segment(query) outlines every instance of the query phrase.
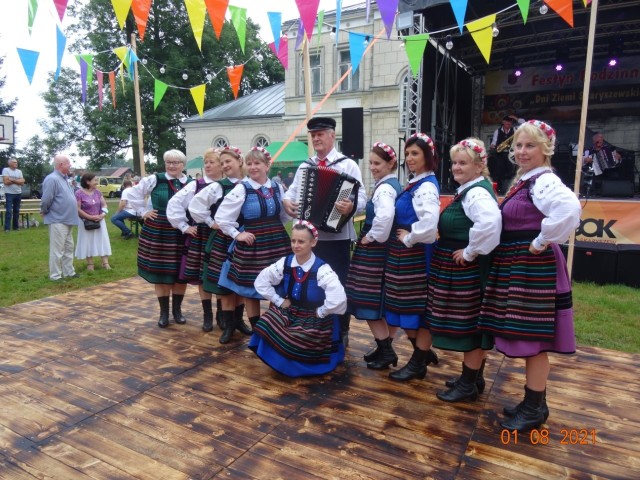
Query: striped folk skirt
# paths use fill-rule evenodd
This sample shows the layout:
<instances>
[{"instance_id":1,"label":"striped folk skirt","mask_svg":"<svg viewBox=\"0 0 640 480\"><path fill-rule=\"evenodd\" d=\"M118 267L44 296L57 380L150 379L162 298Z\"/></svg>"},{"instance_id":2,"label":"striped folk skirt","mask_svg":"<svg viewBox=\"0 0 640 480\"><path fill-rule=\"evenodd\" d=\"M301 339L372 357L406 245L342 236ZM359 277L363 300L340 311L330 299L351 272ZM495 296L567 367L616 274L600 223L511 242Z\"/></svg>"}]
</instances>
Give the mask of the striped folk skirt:
<instances>
[{"instance_id":1,"label":"striped folk skirt","mask_svg":"<svg viewBox=\"0 0 640 480\"><path fill-rule=\"evenodd\" d=\"M227 260L230 246L232 242L232 238L226 235L220 230L213 229L210 234L205 249L205 257L203 260L203 288L205 292L221 295L226 295L232 293L230 290L218 285L223 264Z\"/></svg>"},{"instance_id":2,"label":"striped folk skirt","mask_svg":"<svg viewBox=\"0 0 640 480\"><path fill-rule=\"evenodd\" d=\"M205 249L211 230L205 223L196 224L197 231L195 236L185 235L185 240L179 276L180 280L193 285L198 285L202 283L203 266L205 255Z\"/></svg>"},{"instance_id":3,"label":"striped folk skirt","mask_svg":"<svg viewBox=\"0 0 640 480\"><path fill-rule=\"evenodd\" d=\"M427 306L424 326L430 330L433 336L433 345L439 348L464 352L479 348L490 349L494 346L491 336L480 332L478 324L482 298L481 281L482 274L487 274L486 269L481 269L482 265L486 265L485 256L463 265L457 265L453 258L453 252L466 246L467 242L456 245L451 241L445 244L441 241L434 249L429 273Z\"/></svg>"},{"instance_id":4,"label":"striped folk skirt","mask_svg":"<svg viewBox=\"0 0 640 480\"><path fill-rule=\"evenodd\" d=\"M389 240L387 260L384 277L384 301L385 317L388 323L393 326L398 326L404 329L416 329L421 325L426 306L427 294L428 263L430 256L431 245L417 244L408 249L393 233L393 238Z\"/></svg>"},{"instance_id":5,"label":"striped folk skirt","mask_svg":"<svg viewBox=\"0 0 640 480\"><path fill-rule=\"evenodd\" d=\"M139 238L137 263L138 267L138 274L147 281L153 284L173 284L178 282L179 273L184 244L184 235L170 224L166 216L166 212L159 210L155 219L147 219L143 224Z\"/></svg>"},{"instance_id":6,"label":"striped folk skirt","mask_svg":"<svg viewBox=\"0 0 640 480\"><path fill-rule=\"evenodd\" d=\"M244 231L255 234L255 242L251 245L241 242L234 241L229 259L224 263L220 276L219 285L229 289L239 295L249 298L262 299L262 296L258 294L254 287L254 282L259 273L265 268L290 253L291 249L289 237L278 216L273 216L252 220L245 220Z\"/></svg>"},{"instance_id":7,"label":"striped folk skirt","mask_svg":"<svg viewBox=\"0 0 640 480\"><path fill-rule=\"evenodd\" d=\"M539 255L534 255L529 252L530 239L503 241L494 251L479 321L481 330L495 336L496 349L508 356L517 357L530 357L542 352L575 353L575 339L571 289L564 257L559 247L553 244Z\"/></svg>"},{"instance_id":8,"label":"striped folk skirt","mask_svg":"<svg viewBox=\"0 0 640 480\"><path fill-rule=\"evenodd\" d=\"M387 243L372 242L365 245L359 242L367 232L362 232L352 256L345 289L348 301L347 312L352 314L359 320L380 320L383 315L382 306L385 264L387 255Z\"/></svg>"}]
</instances>

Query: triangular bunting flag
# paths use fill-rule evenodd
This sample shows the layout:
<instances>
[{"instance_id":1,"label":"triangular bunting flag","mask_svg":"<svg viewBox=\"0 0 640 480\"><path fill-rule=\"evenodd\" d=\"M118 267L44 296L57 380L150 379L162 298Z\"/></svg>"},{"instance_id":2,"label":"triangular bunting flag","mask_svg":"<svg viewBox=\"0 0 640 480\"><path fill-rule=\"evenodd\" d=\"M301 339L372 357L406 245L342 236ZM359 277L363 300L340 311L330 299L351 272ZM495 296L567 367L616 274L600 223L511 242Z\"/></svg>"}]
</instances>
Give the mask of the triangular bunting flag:
<instances>
[{"instance_id":1,"label":"triangular bunting flag","mask_svg":"<svg viewBox=\"0 0 640 480\"><path fill-rule=\"evenodd\" d=\"M573 28L574 27L573 8L572 0L544 0L544 2L558 14L567 23Z\"/></svg>"},{"instance_id":2,"label":"triangular bunting flag","mask_svg":"<svg viewBox=\"0 0 640 480\"><path fill-rule=\"evenodd\" d=\"M27 49L16 48L21 61L24 70L28 80L31 85L33 78L35 70L39 55L39 51L25 50Z\"/></svg>"},{"instance_id":3,"label":"triangular bunting flag","mask_svg":"<svg viewBox=\"0 0 640 480\"><path fill-rule=\"evenodd\" d=\"M409 60L410 68L414 78L417 78L419 72L421 63L429 36L429 33L424 33L405 37L405 51Z\"/></svg>"},{"instance_id":4,"label":"triangular bunting flag","mask_svg":"<svg viewBox=\"0 0 640 480\"><path fill-rule=\"evenodd\" d=\"M530 4L530 0L517 0L518 5L523 19L523 23L526 24L528 17L529 8Z\"/></svg>"},{"instance_id":5,"label":"triangular bunting flag","mask_svg":"<svg viewBox=\"0 0 640 480\"><path fill-rule=\"evenodd\" d=\"M56 25L57 35L56 34L57 42L57 64L56 71L54 76L54 80L58 79L61 69L61 64L65 49L66 45L66 38L60 27Z\"/></svg>"},{"instance_id":6,"label":"triangular bunting flag","mask_svg":"<svg viewBox=\"0 0 640 480\"><path fill-rule=\"evenodd\" d=\"M219 40L224 23L226 13L228 6L229 0L205 0L206 6L213 29L217 39Z\"/></svg>"},{"instance_id":7,"label":"triangular bunting flag","mask_svg":"<svg viewBox=\"0 0 640 480\"><path fill-rule=\"evenodd\" d=\"M204 22L206 11L204 0L184 0L192 30L198 46L201 51L202 36L204 27Z\"/></svg>"},{"instance_id":8,"label":"triangular bunting flag","mask_svg":"<svg viewBox=\"0 0 640 480\"><path fill-rule=\"evenodd\" d=\"M304 27L301 19L298 19L298 27L296 37L295 50L299 49L302 43L304 36Z\"/></svg>"},{"instance_id":9,"label":"triangular bunting flag","mask_svg":"<svg viewBox=\"0 0 640 480\"><path fill-rule=\"evenodd\" d=\"M358 33L353 32L349 32L349 38L350 54L352 69L351 74L353 75L357 70L363 54L366 47L366 35Z\"/></svg>"},{"instance_id":10,"label":"triangular bunting flag","mask_svg":"<svg viewBox=\"0 0 640 480\"><path fill-rule=\"evenodd\" d=\"M241 49L244 55L245 50L246 34L246 19L247 9L245 8L237 7L229 5L228 9L231 15L231 20L237 33L240 44Z\"/></svg>"},{"instance_id":11,"label":"triangular bunting flag","mask_svg":"<svg viewBox=\"0 0 640 480\"><path fill-rule=\"evenodd\" d=\"M167 84L155 78L154 93L154 111L156 110L164 95L168 87Z\"/></svg>"},{"instance_id":12,"label":"triangular bunting flag","mask_svg":"<svg viewBox=\"0 0 640 480\"><path fill-rule=\"evenodd\" d=\"M37 13L38 5L38 0L29 0L28 7L28 27L29 35L31 35L34 21Z\"/></svg>"},{"instance_id":13,"label":"triangular bunting flag","mask_svg":"<svg viewBox=\"0 0 640 480\"><path fill-rule=\"evenodd\" d=\"M190 88L190 91L195 104L201 118L203 114L204 103L206 90L206 84L203 84Z\"/></svg>"},{"instance_id":14,"label":"triangular bunting flag","mask_svg":"<svg viewBox=\"0 0 640 480\"><path fill-rule=\"evenodd\" d=\"M320 0L296 0L296 2L302 23L308 39L311 39Z\"/></svg>"},{"instance_id":15,"label":"triangular bunting flag","mask_svg":"<svg viewBox=\"0 0 640 480\"><path fill-rule=\"evenodd\" d=\"M466 26L471 35L488 64L490 63L490 56L493 37L492 24L495 23L496 14L492 14L469 23Z\"/></svg>"},{"instance_id":16,"label":"triangular bunting flag","mask_svg":"<svg viewBox=\"0 0 640 480\"><path fill-rule=\"evenodd\" d=\"M463 32L464 22L467 6L467 0L449 0L454 13L454 15L458 24L460 32L461 33Z\"/></svg>"},{"instance_id":17,"label":"triangular bunting flag","mask_svg":"<svg viewBox=\"0 0 640 480\"><path fill-rule=\"evenodd\" d=\"M319 49L320 45L321 35L323 26L324 16L324 10L322 10L318 13L317 26L317 46Z\"/></svg>"},{"instance_id":18,"label":"triangular bunting flag","mask_svg":"<svg viewBox=\"0 0 640 480\"><path fill-rule=\"evenodd\" d=\"M98 89L98 106L100 111L102 111L103 101L103 72L97 70L96 73L97 77Z\"/></svg>"},{"instance_id":19,"label":"triangular bunting flag","mask_svg":"<svg viewBox=\"0 0 640 480\"><path fill-rule=\"evenodd\" d=\"M280 12L267 12L274 40L276 53L279 49L279 45L281 34L281 27L282 23L281 19L282 15Z\"/></svg>"},{"instance_id":20,"label":"triangular bunting flag","mask_svg":"<svg viewBox=\"0 0 640 480\"><path fill-rule=\"evenodd\" d=\"M139 59L130 47L127 54L125 65L126 64L128 70L129 78L132 82L134 78L134 74L135 64Z\"/></svg>"},{"instance_id":21,"label":"triangular bunting flag","mask_svg":"<svg viewBox=\"0 0 640 480\"><path fill-rule=\"evenodd\" d=\"M285 70L288 69L288 37L285 36L280 39L280 47L278 51L276 51L275 44L274 42L269 43L269 46L272 51L277 57L283 66Z\"/></svg>"},{"instance_id":22,"label":"triangular bunting flag","mask_svg":"<svg viewBox=\"0 0 640 480\"><path fill-rule=\"evenodd\" d=\"M152 0L133 0L131 7L132 12L133 12L139 35L141 43L144 39L144 36L146 31L146 27L151 6Z\"/></svg>"},{"instance_id":23,"label":"triangular bunting flag","mask_svg":"<svg viewBox=\"0 0 640 480\"><path fill-rule=\"evenodd\" d=\"M335 41L337 45L339 41L340 25L341 16L342 4L342 0L336 0L336 22L335 29L336 27L335 37Z\"/></svg>"},{"instance_id":24,"label":"triangular bunting flag","mask_svg":"<svg viewBox=\"0 0 640 480\"><path fill-rule=\"evenodd\" d=\"M93 74L93 55L91 54L82 54L80 55L75 55L76 59L80 65L82 65L82 61L80 60L84 60L87 65L87 79L89 83L92 82Z\"/></svg>"},{"instance_id":25,"label":"triangular bunting flag","mask_svg":"<svg viewBox=\"0 0 640 480\"><path fill-rule=\"evenodd\" d=\"M61 22L62 22L64 16L66 11L68 0L54 0L54 4L55 6Z\"/></svg>"},{"instance_id":26,"label":"triangular bunting flag","mask_svg":"<svg viewBox=\"0 0 640 480\"><path fill-rule=\"evenodd\" d=\"M243 72L244 65L240 65L236 66L230 66L226 67L228 76L232 90L235 99L237 99L238 93Z\"/></svg>"},{"instance_id":27,"label":"triangular bunting flag","mask_svg":"<svg viewBox=\"0 0 640 480\"><path fill-rule=\"evenodd\" d=\"M399 0L378 0L378 7L382 19L384 24L388 40L390 37L391 33L393 30L393 25L395 18L398 6Z\"/></svg>"},{"instance_id":28,"label":"triangular bunting flag","mask_svg":"<svg viewBox=\"0 0 640 480\"><path fill-rule=\"evenodd\" d=\"M115 75L115 71L111 71L110 73L109 71L109 81L112 99L112 103L114 110L116 107L116 94Z\"/></svg>"},{"instance_id":29,"label":"triangular bunting flag","mask_svg":"<svg viewBox=\"0 0 640 480\"><path fill-rule=\"evenodd\" d=\"M87 77L88 65L85 59L81 57L79 60L80 66L81 83L81 87L82 103L86 103L87 91Z\"/></svg>"},{"instance_id":30,"label":"triangular bunting flag","mask_svg":"<svg viewBox=\"0 0 640 480\"><path fill-rule=\"evenodd\" d=\"M128 51L128 47L124 46L120 47L118 47L111 50L117 55L121 62L124 62Z\"/></svg>"},{"instance_id":31,"label":"triangular bunting flag","mask_svg":"<svg viewBox=\"0 0 640 480\"><path fill-rule=\"evenodd\" d=\"M131 7L132 0L111 0L112 5L114 9L117 20L121 30L123 29L126 18Z\"/></svg>"}]
</instances>

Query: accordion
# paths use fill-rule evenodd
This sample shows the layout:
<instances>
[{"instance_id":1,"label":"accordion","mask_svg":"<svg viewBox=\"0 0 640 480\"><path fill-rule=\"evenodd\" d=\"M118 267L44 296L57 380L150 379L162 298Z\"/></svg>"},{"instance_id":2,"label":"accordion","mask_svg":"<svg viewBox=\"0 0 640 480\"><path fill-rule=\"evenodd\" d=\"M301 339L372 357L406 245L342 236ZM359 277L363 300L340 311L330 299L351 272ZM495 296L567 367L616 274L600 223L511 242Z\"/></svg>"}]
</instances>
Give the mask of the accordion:
<instances>
[{"instance_id":1,"label":"accordion","mask_svg":"<svg viewBox=\"0 0 640 480\"><path fill-rule=\"evenodd\" d=\"M357 197L359 182L351 176L326 167L310 166L300 171L301 177L297 201L298 205L298 218L309 221L319 229L324 231L333 233L340 232L342 228L355 213L355 209L345 216L336 210L335 203L344 200L350 199L353 194Z\"/></svg>"}]
</instances>

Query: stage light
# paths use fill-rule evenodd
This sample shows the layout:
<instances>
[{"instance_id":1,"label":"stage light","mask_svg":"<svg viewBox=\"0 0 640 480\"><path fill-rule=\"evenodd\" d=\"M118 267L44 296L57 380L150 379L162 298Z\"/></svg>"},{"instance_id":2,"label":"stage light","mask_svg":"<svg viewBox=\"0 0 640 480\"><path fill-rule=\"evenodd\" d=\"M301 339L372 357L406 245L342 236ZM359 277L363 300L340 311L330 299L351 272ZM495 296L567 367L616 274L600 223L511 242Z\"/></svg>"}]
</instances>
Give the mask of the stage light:
<instances>
[{"instance_id":1,"label":"stage light","mask_svg":"<svg viewBox=\"0 0 640 480\"><path fill-rule=\"evenodd\" d=\"M188 74L186 70L184 70L182 74L182 79L186 81L188 78Z\"/></svg>"},{"instance_id":2,"label":"stage light","mask_svg":"<svg viewBox=\"0 0 640 480\"><path fill-rule=\"evenodd\" d=\"M621 56L623 52L624 45L624 41L622 37L617 37L611 39L609 43L608 56L609 60L607 65L610 67L615 67L618 63Z\"/></svg>"},{"instance_id":3,"label":"stage light","mask_svg":"<svg viewBox=\"0 0 640 480\"><path fill-rule=\"evenodd\" d=\"M445 45L447 50L451 50L453 48L453 44L451 35L447 35L446 38L446 43Z\"/></svg>"},{"instance_id":4,"label":"stage light","mask_svg":"<svg viewBox=\"0 0 640 480\"><path fill-rule=\"evenodd\" d=\"M616 67L618 62L616 58L611 58L608 63L609 68L610 67Z\"/></svg>"},{"instance_id":5,"label":"stage light","mask_svg":"<svg viewBox=\"0 0 640 480\"><path fill-rule=\"evenodd\" d=\"M564 65L570 60L570 50L566 47L559 47L556 49L555 68L555 72L560 72L564 69Z\"/></svg>"},{"instance_id":6,"label":"stage light","mask_svg":"<svg viewBox=\"0 0 640 480\"><path fill-rule=\"evenodd\" d=\"M555 69L557 72L561 72L563 69L564 68L562 63L557 63L556 62Z\"/></svg>"},{"instance_id":7,"label":"stage light","mask_svg":"<svg viewBox=\"0 0 640 480\"><path fill-rule=\"evenodd\" d=\"M516 77L518 77L522 76L522 72L523 73L521 69L517 68L516 68L513 73Z\"/></svg>"}]
</instances>

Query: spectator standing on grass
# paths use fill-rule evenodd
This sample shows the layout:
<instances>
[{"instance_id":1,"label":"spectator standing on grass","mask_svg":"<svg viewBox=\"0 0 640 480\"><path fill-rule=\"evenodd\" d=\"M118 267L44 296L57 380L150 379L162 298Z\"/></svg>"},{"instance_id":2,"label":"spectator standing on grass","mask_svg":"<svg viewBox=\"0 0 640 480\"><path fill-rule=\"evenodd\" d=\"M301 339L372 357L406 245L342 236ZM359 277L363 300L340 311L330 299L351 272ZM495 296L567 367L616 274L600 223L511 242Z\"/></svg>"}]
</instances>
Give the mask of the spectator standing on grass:
<instances>
[{"instance_id":1,"label":"spectator standing on grass","mask_svg":"<svg viewBox=\"0 0 640 480\"><path fill-rule=\"evenodd\" d=\"M73 227L79 224L77 202L72 188L68 183L67 178L71 165L69 157L60 153L54 157L54 171L45 178L43 185L40 212L44 220L44 225L48 225L50 241L49 272L49 278L53 281L60 281L63 277L72 278L77 278L73 263L74 242L72 232Z\"/></svg>"},{"instance_id":2,"label":"spectator standing on grass","mask_svg":"<svg viewBox=\"0 0 640 480\"><path fill-rule=\"evenodd\" d=\"M8 162L8 167L3 169L2 174L5 190L6 212L4 226L5 224L5 233L8 233L13 225L13 230L18 230L19 226L19 216L21 200L22 186L25 182L22 172L17 168L18 164L17 159L11 158Z\"/></svg>"}]
</instances>

